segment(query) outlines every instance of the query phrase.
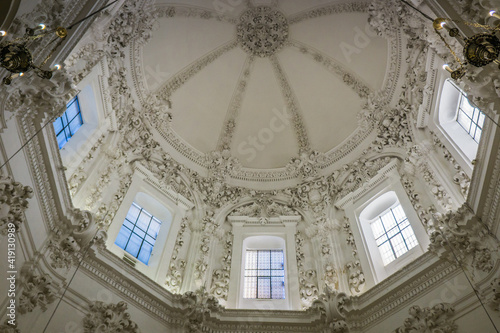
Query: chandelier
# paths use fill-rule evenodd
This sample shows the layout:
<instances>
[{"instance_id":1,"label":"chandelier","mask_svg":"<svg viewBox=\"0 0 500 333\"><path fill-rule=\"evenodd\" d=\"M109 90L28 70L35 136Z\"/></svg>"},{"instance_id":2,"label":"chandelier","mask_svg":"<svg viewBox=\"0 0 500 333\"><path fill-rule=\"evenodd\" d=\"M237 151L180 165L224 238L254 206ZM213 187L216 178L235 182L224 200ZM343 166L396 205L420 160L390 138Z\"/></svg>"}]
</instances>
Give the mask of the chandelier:
<instances>
[{"instance_id":1,"label":"chandelier","mask_svg":"<svg viewBox=\"0 0 500 333\"><path fill-rule=\"evenodd\" d=\"M442 67L450 72L453 79L457 80L463 77L466 73L466 65L469 64L476 67L483 67L493 63L498 64L500 70L500 62L499 58L500 52L500 40L497 35L500 30L500 25L494 27L477 23L460 20L455 20L447 18L438 18L434 19L404 0L401 1L421 14L426 18L433 22L433 28L453 56L456 61L459 65L459 68L453 70L448 64ZM463 46L463 56L464 60L461 59L446 40L442 33L444 30L448 31L449 36L457 39ZM480 30L482 31L470 37L461 34L458 28L451 26L451 23L457 24L463 24ZM500 19L500 15L493 10L488 13L489 15Z\"/></svg>"},{"instance_id":2,"label":"chandelier","mask_svg":"<svg viewBox=\"0 0 500 333\"><path fill-rule=\"evenodd\" d=\"M3 84L10 85L13 79L19 77L32 70L40 77L44 79L51 79L53 71L59 69L60 65L56 65L53 70L44 70L43 67L66 38L70 29L88 19L118 1L116 0L103 7L80 20L72 24L68 28L58 27L54 29L48 30L45 24L40 24L35 28L27 28L25 34L21 37L15 38L11 40L3 42L0 41L0 67L4 68L12 74L3 78ZM40 39L52 36L53 40L48 43L47 47L58 41L49 52L47 56L40 64L36 65L33 59L32 53L29 48L33 42ZM7 36L6 32L0 31L0 37Z\"/></svg>"}]
</instances>

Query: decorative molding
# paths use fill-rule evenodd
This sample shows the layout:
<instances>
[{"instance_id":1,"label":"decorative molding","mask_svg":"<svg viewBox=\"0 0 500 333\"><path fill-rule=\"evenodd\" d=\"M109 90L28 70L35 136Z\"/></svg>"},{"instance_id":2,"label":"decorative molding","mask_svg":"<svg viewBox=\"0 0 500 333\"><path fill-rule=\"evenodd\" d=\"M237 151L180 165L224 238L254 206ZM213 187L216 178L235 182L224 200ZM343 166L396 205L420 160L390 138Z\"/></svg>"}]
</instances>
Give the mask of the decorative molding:
<instances>
[{"instance_id":1,"label":"decorative molding","mask_svg":"<svg viewBox=\"0 0 500 333\"><path fill-rule=\"evenodd\" d=\"M499 317L500 315L500 277L496 277L491 283L493 296L489 299L488 303L491 308L496 312Z\"/></svg>"},{"instance_id":2,"label":"decorative molding","mask_svg":"<svg viewBox=\"0 0 500 333\"><path fill-rule=\"evenodd\" d=\"M454 205L452 200L443 186L437 179L436 173L429 165L429 149L434 149L423 145L414 145L408 148L405 160L405 171L412 175L417 176L418 172L422 178L430 187L430 191L436 200L437 203L446 211L452 209Z\"/></svg>"},{"instance_id":3,"label":"decorative molding","mask_svg":"<svg viewBox=\"0 0 500 333\"><path fill-rule=\"evenodd\" d=\"M191 333L198 333L205 332L205 323L209 318L211 313L217 313L222 309L216 297L210 295L202 288L192 292L187 292L180 297L180 302L184 311L185 327L187 328L186 332Z\"/></svg>"},{"instance_id":4,"label":"decorative molding","mask_svg":"<svg viewBox=\"0 0 500 333\"><path fill-rule=\"evenodd\" d=\"M4 236L11 232L18 232L21 225L25 220L24 213L28 206L28 199L33 198L33 189L28 186L24 186L20 183L13 180L12 177L0 175L0 210L1 214L0 221L0 234Z\"/></svg>"},{"instance_id":5,"label":"decorative molding","mask_svg":"<svg viewBox=\"0 0 500 333\"><path fill-rule=\"evenodd\" d=\"M204 19L208 20L213 19L218 21L230 23L235 25L238 23L238 19L234 17L206 8L184 5L174 4L176 5L168 4L155 4L155 10L158 12L159 18L171 18L175 17L194 18Z\"/></svg>"},{"instance_id":6,"label":"decorative molding","mask_svg":"<svg viewBox=\"0 0 500 333\"><path fill-rule=\"evenodd\" d=\"M282 48L288 38L288 23L286 17L279 11L273 8L265 6L258 6L249 8L241 14L238 25L236 27L238 41L240 45L248 54L261 57L268 57L274 54Z\"/></svg>"},{"instance_id":7,"label":"decorative molding","mask_svg":"<svg viewBox=\"0 0 500 333\"><path fill-rule=\"evenodd\" d=\"M220 300L227 300L228 292L229 291L230 275L232 259L233 237L232 232L228 232L226 231L222 240L224 245L221 260L222 268L213 270L212 277L212 285L210 293L216 297Z\"/></svg>"},{"instance_id":8,"label":"decorative molding","mask_svg":"<svg viewBox=\"0 0 500 333\"><path fill-rule=\"evenodd\" d=\"M363 99L374 93L370 88L358 75L353 72L348 70L333 58L314 48L301 42L294 40L290 40L287 44L297 49L301 52L320 64L330 72L337 77L357 94L361 98Z\"/></svg>"},{"instance_id":9,"label":"decorative molding","mask_svg":"<svg viewBox=\"0 0 500 333\"><path fill-rule=\"evenodd\" d=\"M127 333L138 333L142 332L138 328L137 324L130 319L130 315L127 311L127 302L121 301L116 304L111 303L107 304L97 300L89 305L89 313L84 317L83 322L84 333L93 333L97 332L108 333L120 332Z\"/></svg>"},{"instance_id":10,"label":"decorative molding","mask_svg":"<svg viewBox=\"0 0 500 333\"><path fill-rule=\"evenodd\" d=\"M0 325L0 332L5 333L21 333L21 331L17 328L17 324L13 325L9 324L7 320L6 319L5 323Z\"/></svg>"},{"instance_id":11,"label":"decorative molding","mask_svg":"<svg viewBox=\"0 0 500 333\"><path fill-rule=\"evenodd\" d=\"M301 299L301 305L303 309L309 308L319 295L318 282L316 270L312 269L305 270L304 265L306 261L303 248L304 244L304 238L299 230L295 235L295 245L297 265L299 276L299 291Z\"/></svg>"},{"instance_id":12,"label":"decorative molding","mask_svg":"<svg viewBox=\"0 0 500 333\"><path fill-rule=\"evenodd\" d=\"M230 151L232 139L236 129L237 121L245 93L250 77L250 71L255 59L253 56L248 56L242 71L242 73L237 84L230 103L219 138L217 146L217 151Z\"/></svg>"},{"instance_id":13,"label":"decorative molding","mask_svg":"<svg viewBox=\"0 0 500 333\"><path fill-rule=\"evenodd\" d=\"M465 200L467 197L471 180L469 176L465 172L450 152L437 136L434 132L430 131L431 135L432 135L434 146L439 148L442 150L443 156L446 161L451 164L455 173L452 177L453 182L460 188L460 191Z\"/></svg>"},{"instance_id":14,"label":"decorative molding","mask_svg":"<svg viewBox=\"0 0 500 333\"><path fill-rule=\"evenodd\" d=\"M286 104L287 108L286 108L295 129L296 138L298 142L299 152L308 151L311 149L309 140L302 113L296 97L289 83L285 73L276 55L271 55L269 58L280 86L282 94Z\"/></svg>"},{"instance_id":15,"label":"decorative molding","mask_svg":"<svg viewBox=\"0 0 500 333\"><path fill-rule=\"evenodd\" d=\"M66 103L77 94L76 88L71 77L65 69L55 71L50 80L43 79L36 76L27 77L22 80L14 81L7 91L9 95L6 105L6 110L18 116L29 118L33 120L40 115L42 119L51 120L61 115L66 109Z\"/></svg>"},{"instance_id":16,"label":"decorative molding","mask_svg":"<svg viewBox=\"0 0 500 333\"><path fill-rule=\"evenodd\" d=\"M314 301L309 311L314 310L318 311L322 314L329 329L329 332L336 333L347 333L349 329L348 325L344 318L345 310L346 303L348 302L348 298L345 294L336 292L328 288L327 287L325 293L321 294L318 299Z\"/></svg>"},{"instance_id":17,"label":"decorative molding","mask_svg":"<svg viewBox=\"0 0 500 333\"><path fill-rule=\"evenodd\" d=\"M178 233L170 261L168 273L165 280L165 285L168 290L173 293L180 293L180 289L182 285L184 270L186 266L186 260L179 258L180 252L184 244L184 235L186 231L187 227L188 220L185 216L181 221L180 229Z\"/></svg>"},{"instance_id":18,"label":"decorative molding","mask_svg":"<svg viewBox=\"0 0 500 333\"><path fill-rule=\"evenodd\" d=\"M174 75L164 84L156 91L155 95L165 101L169 99L173 92L174 92L184 84L191 78L207 66L219 58L224 54L235 48L238 44L238 40L233 40L219 47L213 51L207 54L190 65L178 73Z\"/></svg>"},{"instance_id":19,"label":"decorative molding","mask_svg":"<svg viewBox=\"0 0 500 333\"><path fill-rule=\"evenodd\" d=\"M396 330L395 333L425 333L430 332L449 333L453 333L457 332L457 326L452 319L454 315L455 309L448 303L439 303L430 308L429 307L421 308L417 305L413 306L409 309L409 317L405 320L404 325Z\"/></svg>"},{"instance_id":20,"label":"decorative molding","mask_svg":"<svg viewBox=\"0 0 500 333\"><path fill-rule=\"evenodd\" d=\"M297 211L293 209L289 206L278 202L270 197L263 196L261 197L257 197L256 201L250 204L241 206L234 209L229 213L229 216L236 216L259 217L264 217L271 218L269 217L290 216L296 216L300 215Z\"/></svg>"},{"instance_id":21,"label":"decorative molding","mask_svg":"<svg viewBox=\"0 0 500 333\"><path fill-rule=\"evenodd\" d=\"M446 259L452 262L458 261L462 264L469 266L473 269L488 273L493 269L495 262L499 259L498 246L498 241L495 236L490 233L487 228L474 214L467 204L463 204L457 211L449 211L445 214L436 213L429 230L430 240L429 250Z\"/></svg>"},{"instance_id":22,"label":"decorative molding","mask_svg":"<svg viewBox=\"0 0 500 333\"><path fill-rule=\"evenodd\" d=\"M348 278L349 288L352 295L358 295L362 293L364 289L366 280L363 273L360 261L356 260L355 262L347 262L346 267Z\"/></svg>"},{"instance_id":23,"label":"decorative molding","mask_svg":"<svg viewBox=\"0 0 500 333\"><path fill-rule=\"evenodd\" d=\"M289 23L290 25L298 23L308 19L312 19L320 17L329 15L333 15L345 13L360 12L367 12L369 3L363 2L356 2L352 3L345 3L330 5L318 8L307 10L291 16L289 19Z\"/></svg>"},{"instance_id":24,"label":"decorative molding","mask_svg":"<svg viewBox=\"0 0 500 333\"><path fill-rule=\"evenodd\" d=\"M27 275L23 277L24 283L24 287L19 298L19 312L23 314L31 312L38 306L41 308L42 312L46 310L48 305L54 302L57 297L52 289L53 280L48 274L39 275L33 272L28 272Z\"/></svg>"}]
</instances>

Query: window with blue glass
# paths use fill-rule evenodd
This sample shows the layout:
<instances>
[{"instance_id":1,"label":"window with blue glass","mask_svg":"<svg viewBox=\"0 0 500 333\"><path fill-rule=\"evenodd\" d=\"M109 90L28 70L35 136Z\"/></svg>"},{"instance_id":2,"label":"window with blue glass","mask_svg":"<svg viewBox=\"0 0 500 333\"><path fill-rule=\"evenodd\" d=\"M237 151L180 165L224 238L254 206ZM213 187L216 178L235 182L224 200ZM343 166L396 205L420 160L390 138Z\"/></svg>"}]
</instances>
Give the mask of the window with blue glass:
<instances>
[{"instance_id":1,"label":"window with blue glass","mask_svg":"<svg viewBox=\"0 0 500 333\"><path fill-rule=\"evenodd\" d=\"M83 124L83 121L79 104L78 98L76 95L67 105L66 110L63 115L55 120L53 124L57 139L58 144L60 149L62 148Z\"/></svg>"},{"instance_id":2,"label":"window with blue glass","mask_svg":"<svg viewBox=\"0 0 500 333\"><path fill-rule=\"evenodd\" d=\"M115 244L129 253L145 264L147 265L149 261L160 227L161 222L151 214L146 211L135 203L133 203L128 213L116 239Z\"/></svg>"},{"instance_id":3,"label":"window with blue glass","mask_svg":"<svg viewBox=\"0 0 500 333\"><path fill-rule=\"evenodd\" d=\"M246 250L245 270L244 281L244 298L261 299L285 299L285 293L284 258L283 250Z\"/></svg>"}]
</instances>

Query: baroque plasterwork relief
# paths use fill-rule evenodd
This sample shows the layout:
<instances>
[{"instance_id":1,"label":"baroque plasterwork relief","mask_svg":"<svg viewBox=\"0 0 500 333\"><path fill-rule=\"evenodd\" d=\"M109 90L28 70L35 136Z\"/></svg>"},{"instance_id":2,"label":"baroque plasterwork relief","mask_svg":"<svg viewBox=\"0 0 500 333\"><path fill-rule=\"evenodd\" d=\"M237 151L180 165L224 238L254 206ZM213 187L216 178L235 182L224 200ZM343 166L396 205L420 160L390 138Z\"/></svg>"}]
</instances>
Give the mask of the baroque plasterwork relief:
<instances>
[{"instance_id":1,"label":"baroque plasterwork relief","mask_svg":"<svg viewBox=\"0 0 500 333\"><path fill-rule=\"evenodd\" d=\"M249 54L261 57L268 57L276 53L282 47L288 38L288 23L286 17L279 10L265 6L259 6L250 8L243 12L240 17L239 22L236 28L238 41L241 47Z\"/></svg>"},{"instance_id":2,"label":"baroque plasterwork relief","mask_svg":"<svg viewBox=\"0 0 500 333\"><path fill-rule=\"evenodd\" d=\"M129 100L129 90L123 70L123 64L112 67L111 87L116 96L126 96L124 100L115 102L114 107L120 108L121 126L119 132L124 138L117 153L108 155L110 162L99 176L97 184L91 191L87 206L94 211L103 225L109 225L130 184L131 170L120 165L137 162L144 163L154 174L157 178L175 187L180 192L184 191L188 195L188 187L192 188L203 197L203 201L212 209L220 209L228 205L235 205L245 196L253 196L250 190L244 188L228 185L227 181L238 162L218 151L203 157L203 163L209 171L209 177L204 177L190 170L172 159L160 146L153 137L148 119L141 118L139 109L134 107L122 108ZM358 188L388 162L387 157L377 158L368 158L347 165L328 176L321 176L316 165L326 157L321 153L308 150L292 162L294 174L300 174L303 181L299 186L288 188L278 192L288 199L287 208L292 210L299 209L309 212L313 217L309 223L319 225L325 222L325 210L336 198ZM380 152L390 147L409 149L413 143L407 117L408 109L402 104L394 109L385 110L372 121L376 124L377 137L373 146L367 149L371 152ZM316 295L314 280L326 281L331 288L338 288L339 272L346 268L352 294L362 288L362 274L356 260L351 261L343 267L329 261L333 250L326 240L320 240L320 246L324 259L324 276L313 276L316 272L304 270L301 292L308 297L307 302ZM173 265L167 279L167 287L174 292L180 290L185 262L178 255L182 246L185 227L182 227L174 249ZM63 251L60 257L69 257L81 250L81 245L74 242L70 233L63 233L56 246ZM212 245L207 237L203 237L198 249L201 253L196 271L200 280L207 277L203 275L207 257ZM489 266L488 254L480 248L476 248L479 269L484 270ZM346 324L337 318L329 324L334 332L345 332ZM206 217L202 224L214 235L217 228L212 217ZM113 192L114 198L105 197L103 190ZM224 285L220 286L220 297L224 297ZM271 214L281 214L280 208L275 209ZM223 269L220 282L227 278ZM422 204L414 198L416 209ZM196 321L192 324L195 330L199 327ZM68 267L63 262L55 266ZM354 253L356 244L350 244ZM118 38L116 45L123 46ZM377 110L373 103L371 111ZM225 251L224 258L231 254ZM442 195L438 187L437 196ZM327 228L318 230L333 231ZM119 182L112 178L118 176ZM223 265L227 265L227 258Z\"/></svg>"},{"instance_id":3,"label":"baroque plasterwork relief","mask_svg":"<svg viewBox=\"0 0 500 333\"><path fill-rule=\"evenodd\" d=\"M96 332L109 333L115 332L132 333L139 333L141 332L136 323L131 320L130 314L126 311L128 307L126 302L121 301L116 304L111 303L107 304L97 300L89 305L89 311L83 320L84 333L92 333Z\"/></svg>"},{"instance_id":4,"label":"baroque plasterwork relief","mask_svg":"<svg viewBox=\"0 0 500 333\"><path fill-rule=\"evenodd\" d=\"M397 33L395 38L388 39L390 46L390 62L385 87L375 95L356 75L342 67L329 57L310 47L295 41L287 42L285 47L293 46L310 55L335 75L340 76L342 81L351 88L360 96L366 98L371 95L366 101L367 105L360 114L359 125L358 129L338 147L325 154L325 158L317 166L319 171L326 168L348 154L368 136L375 124L369 115L373 115L373 101L381 105L387 104L393 96L395 83L400 71L400 52L401 44L400 37ZM170 99L171 94L181 87L188 80L224 54L237 46L238 42L234 40L205 55L169 78L163 87L152 93L146 89L142 64L141 48L137 45L132 45L130 55L134 86L137 90L137 94L144 108L153 109L152 104ZM157 113L151 120L166 144L178 151L189 160L204 168L206 167L206 156L192 147L172 130L170 123L164 119L166 115L175 117L174 113L165 111ZM270 59L274 67L287 105L287 111L291 116L301 153L311 151L309 140L297 102L283 73L279 61L274 55ZM248 60L246 68L242 70L242 76L236 86L232 101L229 107L217 147L218 151L228 150L237 124L239 110L248 78ZM245 168L238 168L231 171L231 178L247 181L257 180L276 181L296 178L302 176L293 167L293 160L286 167L263 171ZM177 6L159 6L160 17L174 17L178 15L190 17L201 17L207 19L227 20L213 14L209 10L186 6ZM314 10L301 19L312 18L323 15L331 15L347 12L365 12L369 9L366 3L354 3L321 7Z\"/></svg>"},{"instance_id":5,"label":"baroque plasterwork relief","mask_svg":"<svg viewBox=\"0 0 500 333\"><path fill-rule=\"evenodd\" d=\"M24 220L24 211L29 207L28 199L33 198L33 189L28 186L23 186L21 183L13 181L11 177L0 175L0 234L5 236L9 232L13 231L8 229L15 229L14 232L17 232ZM13 228L10 224L14 226Z\"/></svg>"},{"instance_id":6,"label":"baroque plasterwork relief","mask_svg":"<svg viewBox=\"0 0 500 333\"><path fill-rule=\"evenodd\" d=\"M498 242L497 238L488 230L487 226L483 223L475 216L470 207L465 204L456 211L450 211L445 214L435 213L434 218L429 224L430 243L429 250L446 259L452 262L459 261L461 265L468 267L471 273L490 273L499 257Z\"/></svg>"},{"instance_id":7,"label":"baroque plasterwork relief","mask_svg":"<svg viewBox=\"0 0 500 333\"><path fill-rule=\"evenodd\" d=\"M45 274L40 275L32 271L23 274L24 286L19 301L19 312L23 314L31 312L38 306L44 311L46 310L47 306L56 300L56 294L52 286L53 280L49 275Z\"/></svg>"},{"instance_id":8,"label":"baroque plasterwork relief","mask_svg":"<svg viewBox=\"0 0 500 333\"><path fill-rule=\"evenodd\" d=\"M435 305L431 308L427 307L423 308L417 305L411 307L408 312L410 316L406 319L402 327L398 328L394 333L425 333L429 332L452 333L457 332L458 327L454 322L453 318L455 310L449 303L440 303Z\"/></svg>"}]
</instances>

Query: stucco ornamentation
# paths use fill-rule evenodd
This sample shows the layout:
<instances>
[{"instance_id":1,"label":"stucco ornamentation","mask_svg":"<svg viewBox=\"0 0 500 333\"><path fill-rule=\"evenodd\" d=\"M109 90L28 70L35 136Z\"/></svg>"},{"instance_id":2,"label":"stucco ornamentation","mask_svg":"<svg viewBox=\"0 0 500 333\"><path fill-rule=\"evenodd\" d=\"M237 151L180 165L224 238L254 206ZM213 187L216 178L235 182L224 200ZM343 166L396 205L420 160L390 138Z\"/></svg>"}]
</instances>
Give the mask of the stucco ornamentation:
<instances>
[{"instance_id":1,"label":"stucco ornamentation","mask_svg":"<svg viewBox=\"0 0 500 333\"><path fill-rule=\"evenodd\" d=\"M237 27L237 35L238 41L243 49L249 54L262 57L266 57L271 55L278 51L284 44L288 37L288 25L286 17L279 11L270 7L262 6L247 9L240 17L240 21Z\"/></svg>"},{"instance_id":2,"label":"stucco ornamentation","mask_svg":"<svg viewBox=\"0 0 500 333\"><path fill-rule=\"evenodd\" d=\"M458 259L461 264L465 264L477 270L487 273L493 269L495 260L498 259L498 249L497 241L489 232L486 226L476 217L468 206L465 204L456 211L450 211L445 214L434 214L434 218L430 224L430 241L429 250L454 262Z\"/></svg>"},{"instance_id":3,"label":"stucco ornamentation","mask_svg":"<svg viewBox=\"0 0 500 333\"><path fill-rule=\"evenodd\" d=\"M361 293L364 289L365 285L365 278L361 267L361 263L358 261L353 261L355 262L350 262L346 264L346 266L348 277L349 286L350 290L353 295L357 295Z\"/></svg>"},{"instance_id":4,"label":"stucco ornamentation","mask_svg":"<svg viewBox=\"0 0 500 333\"><path fill-rule=\"evenodd\" d=\"M28 199L33 198L33 192L32 188L28 186L24 186L20 183L15 181L10 177L4 176L0 176L0 234L5 235L10 231L9 223L14 225L15 232L17 232L24 220L24 212L28 207Z\"/></svg>"},{"instance_id":5,"label":"stucco ornamentation","mask_svg":"<svg viewBox=\"0 0 500 333\"><path fill-rule=\"evenodd\" d=\"M6 319L5 323L0 325L0 332L5 333L21 333L21 331L17 328L17 324L13 325L10 325Z\"/></svg>"},{"instance_id":6,"label":"stucco ornamentation","mask_svg":"<svg viewBox=\"0 0 500 333\"><path fill-rule=\"evenodd\" d=\"M204 324L211 312L212 313L216 313L222 309L216 297L210 295L202 288L192 292L187 292L180 297L180 301L184 310L185 327L187 328L187 332L192 333L199 333L203 332Z\"/></svg>"},{"instance_id":7,"label":"stucco ornamentation","mask_svg":"<svg viewBox=\"0 0 500 333\"><path fill-rule=\"evenodd\" d=\"M496 277L491 283L493 294L491 298L489 300L489 306L498 313L496 314L500 316L500 277Z\"/></svg>"},{"instance_id":8,"label":"stucco ornamentation","mask_svg":"<svg viewBox=\"0 0 500 333\"><path fill-rule=\"evenodd\" d=\"M329 332L336 333L346 333L350 330L344 318L345 307L348 302L348 298L345 294L336 292L331 290L330 288L326 288L325 292L320 295L318 299L314 301L309 311L319 311L323 316L330 330Z\"/></svg>"},{"instance_id":9,"label":"stucco ornamentation","mask_svg":"<svg viewBox=\"0 0 500 333\"><path fill-rule=\"evenodd\" d=\"M131 333L139 333L141 332L136 323L132 321L128 312L126 312L127 308L127 303L121 301L116 304L107 304L100 301L97 301L89 305L89 313L84 317L83 322L84 333L93 333L97 332L104 333L112 333L116 332Z\"/></svg>"},{"instance_id":10,"label":"stucco ornamentation","mask_svg":"<svg viewBox=\"0 0 500 333\"><path fill-rule=\"evenodd\" d=\"M184 244L184 237L187 227L188 219L184 217L181 223L172 254L169 266L169 270L165 281L165 285L168 290L173 293L179 293L181 286L183 278L184 271L186 264L186 260L179 258L181 250Z\"/></svg>"},{"instance_id":11,"label":"stucco ornamentation","mask_svg":"<svg viewBox=\"0 0 500 333\"><path fill-rule=\"evenodd\" d=\"M228 295L230 278L230 274L232 258L233 239L233 235L230 231L225 233L224 246L222 256L220 261L222 265L222 267L213 271L212 286L210 292L212 294L219 299L226 300Z\"/></svg>"},{"instance_id":12,"label":"stucco ornamentation","mask_svg":"<svg viewBox=\"0 0 500 333\"><path fill-rule=\"evenodd\" d=\"M418 305L412 306L409 310L409 317L405 320L404 325L396 330L396 333L426 333L430 332L449 333L453 333L457 332L457 326L452 319L454 315L455 310L449 303L439 303L431 308L427 307L421 309Z\"/></svg>"},{"instance_id":13,"label":"stucco ornamentation","mask_svg":"<svg viewBox=\"0 0 500 333\"><path fill-rule=\"evenodd\" d=\"M35 307L39 306L44 312L46 309L47 305L51 304L57 298L51 286L53 281L51 277L47 274L39 275L30 271L25 278L25 286L22 291L19 301L19 313L24 314L33 311Z\"/></svg>"},{"instance_id":14,"label":"stucco ornamentation","mask_svg":"<svg viewBox=\"0 0 500 333\"><path fill-rule=\"evenodd\" d=\"M66 110L66 103L77 94L75 85L73 83L72 78L64 68L55 72L50 80L42 79L36 76L24 79L31 81L29 83L25 82L15 81L8 89L9 96L7 100L6 109L15 115L27 117L32 119L38 116L41 111L45 119L50 119L59 116Z\"/></svg>"},{"instance_id":15,"label":"stucco ornamentation","mask_svg":"<svg viewBox=\"0 0 500 333\"><path fill-rule=\"evenodd\" d=\"M296 257L298 269L299 277L299 291L301 299L301 304L303 309L310 307L313 301L317 299L319 294L317 275L316 270L312 269L305 268L306 260L303 247L305 241L300 231L295 234L295 239Z\"/></svg>"}]
</instances>

